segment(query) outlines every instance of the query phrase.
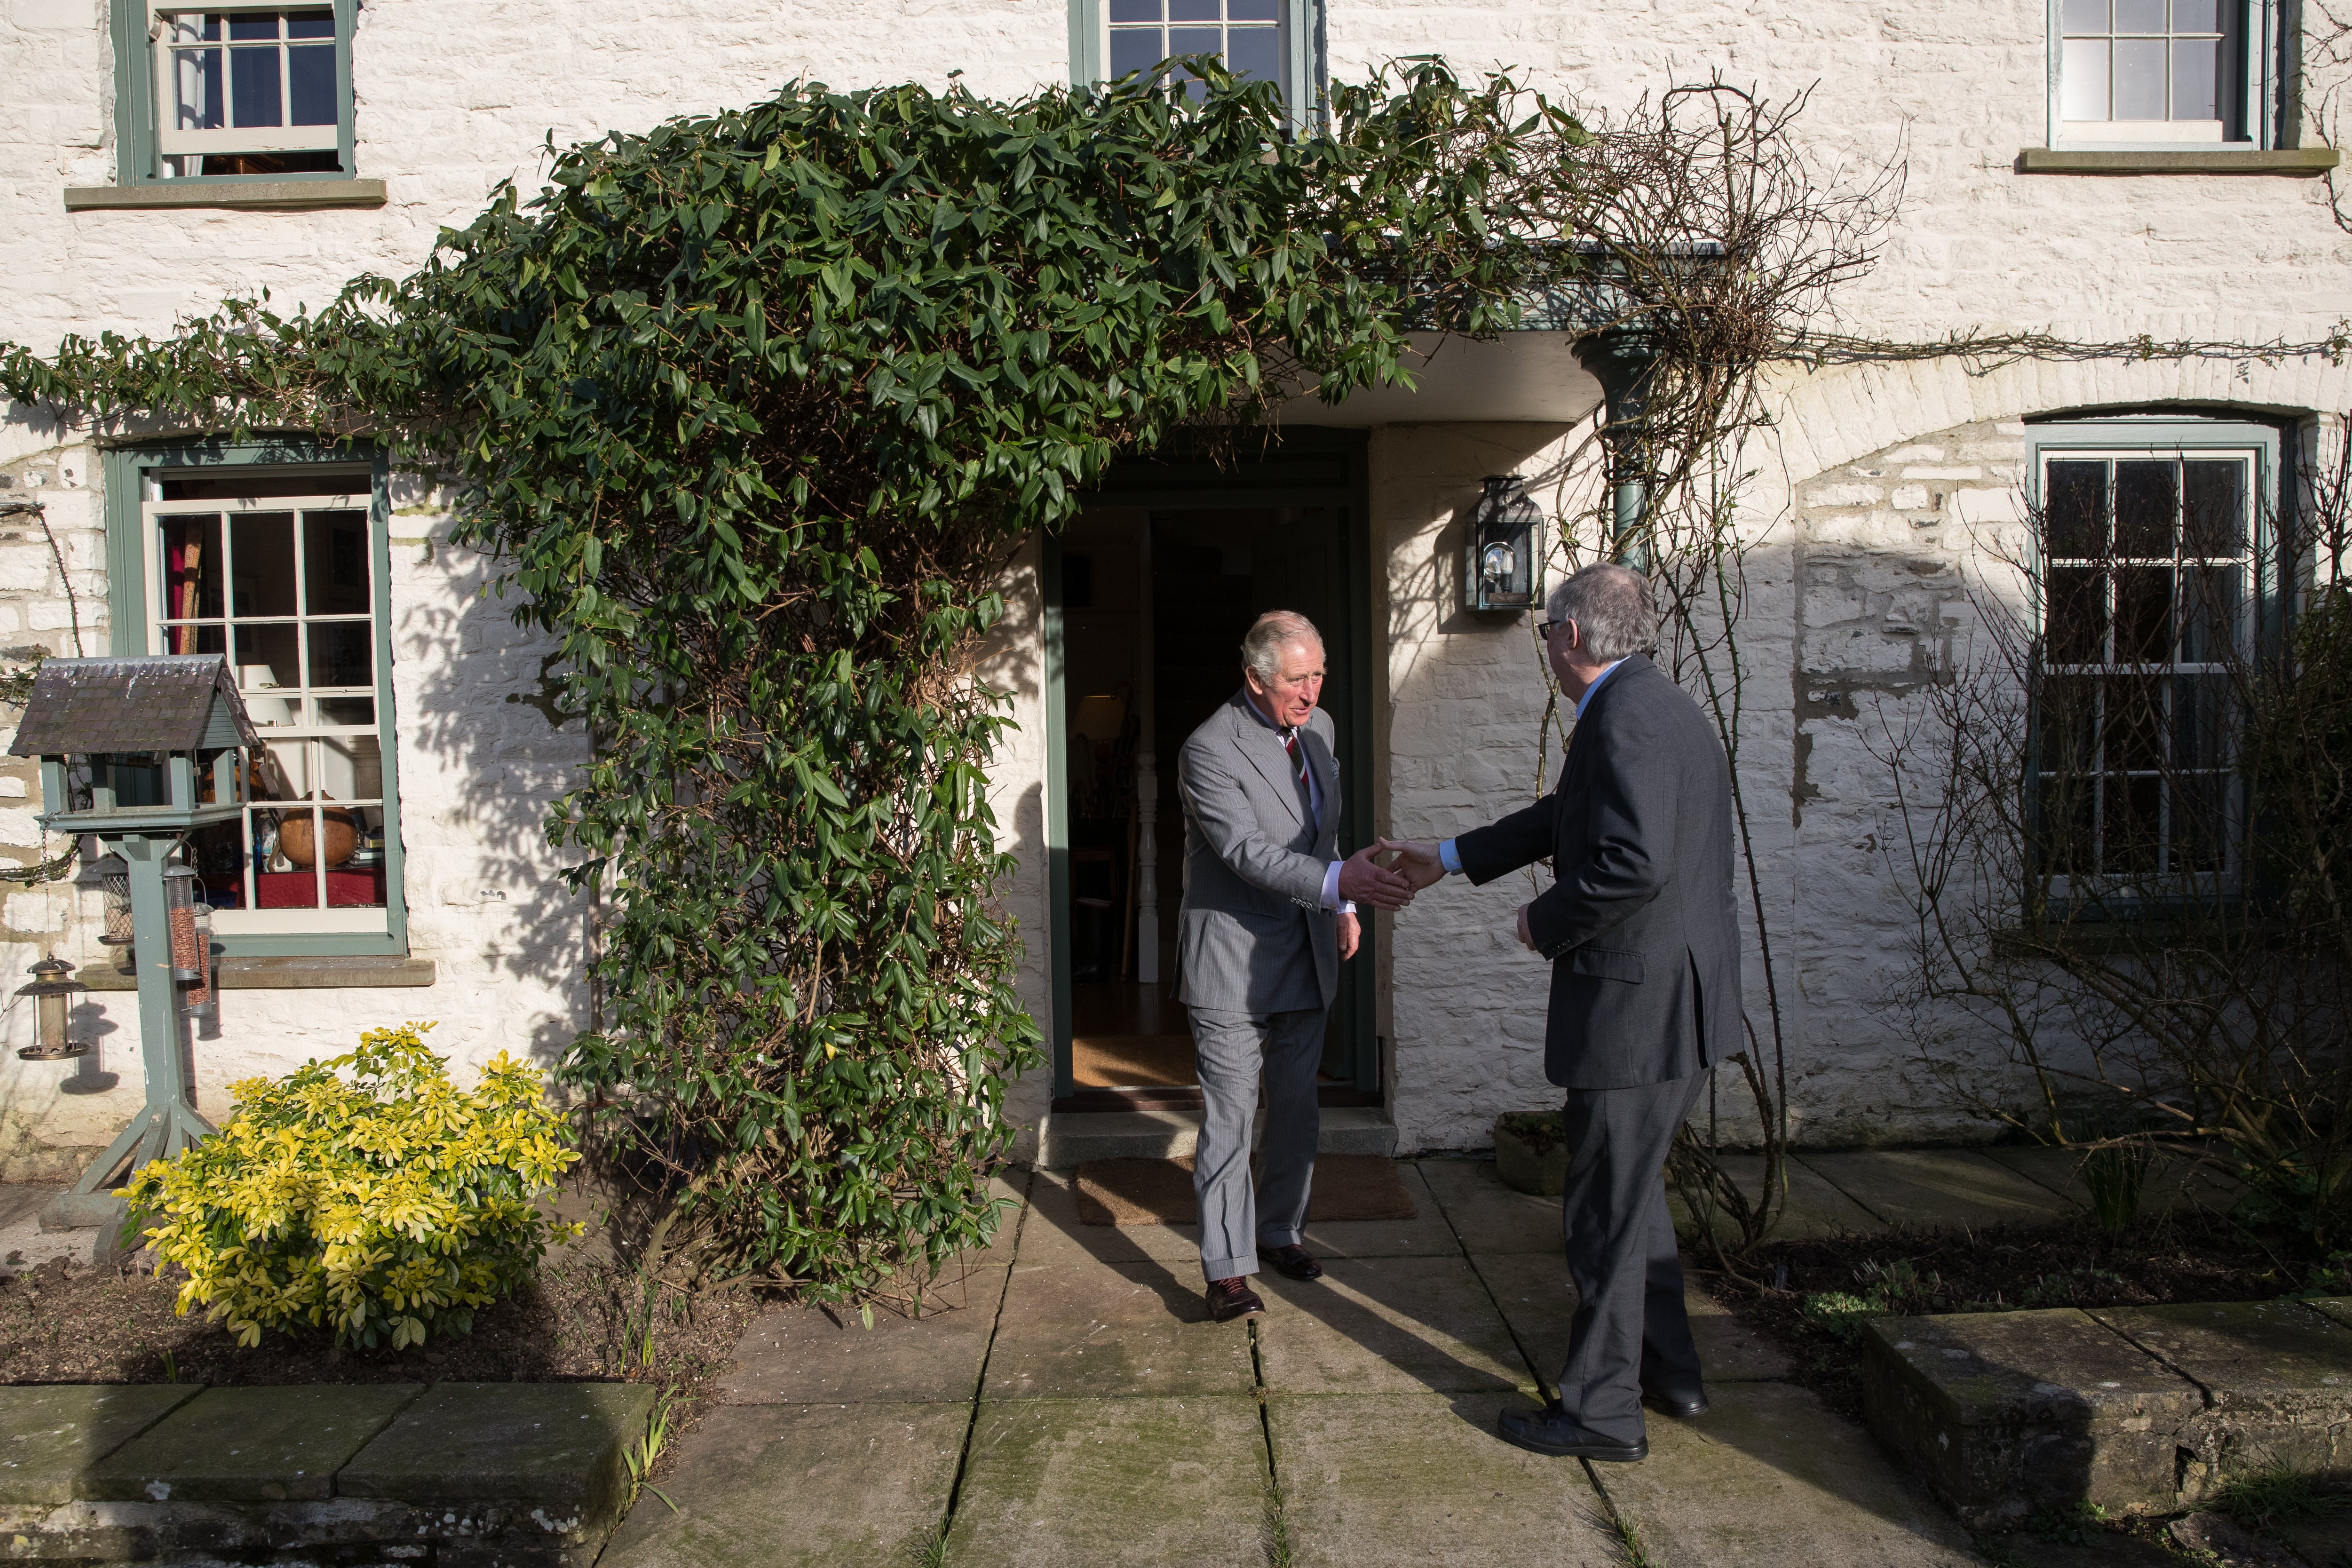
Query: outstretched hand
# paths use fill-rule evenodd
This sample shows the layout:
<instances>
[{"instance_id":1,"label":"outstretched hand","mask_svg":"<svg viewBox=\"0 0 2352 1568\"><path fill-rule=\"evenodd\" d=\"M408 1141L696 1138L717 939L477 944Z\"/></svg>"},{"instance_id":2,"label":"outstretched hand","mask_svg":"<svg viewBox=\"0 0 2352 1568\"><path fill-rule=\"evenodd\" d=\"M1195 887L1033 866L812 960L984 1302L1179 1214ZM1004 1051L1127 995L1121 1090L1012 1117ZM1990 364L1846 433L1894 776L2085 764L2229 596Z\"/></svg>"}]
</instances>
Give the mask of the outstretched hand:
<instances>
[{"instance_id":1,"label":"outstretched hand","mask_svg":"<svg viewBox=\"0 0 2352 1568\"><path fill-rule=\"evenodd\" d=\"M1360 849L1342 862L1338 887L1339 898L1389 910L1401 910L1409 904L1415 889L1413 884L1397 871L1381 866L1374 858L1380 847L1376 845Z\"/></svg>"},{"instance_id":2,"label":"outstretched hand","mask_svg":"<svg viewBox=\"0 0 2352 1568\"><path fill-rule=\"evenodd\" d=\"M1381 853L1395 852L1399 857L1393 867L1417 892L1441 880L1446 874L1436 842L1382 838L1377 840L1377 847Z\"/></svg>"}]
</instances>

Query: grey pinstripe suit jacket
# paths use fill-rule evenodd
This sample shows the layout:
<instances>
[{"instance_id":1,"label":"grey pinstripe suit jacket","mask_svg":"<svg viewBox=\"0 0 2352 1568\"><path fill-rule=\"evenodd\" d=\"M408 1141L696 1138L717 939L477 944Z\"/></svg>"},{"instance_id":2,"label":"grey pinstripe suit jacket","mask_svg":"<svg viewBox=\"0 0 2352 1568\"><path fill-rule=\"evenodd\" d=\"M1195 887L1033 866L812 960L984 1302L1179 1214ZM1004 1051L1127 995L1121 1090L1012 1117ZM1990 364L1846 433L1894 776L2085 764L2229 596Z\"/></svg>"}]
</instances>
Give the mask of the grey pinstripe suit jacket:
<instances>
[{"instance_id":1,"label":"grey pinstripe suit jacket","mask_svg":"<svg viewBox=\"0 0 2352 1568\"><path fill-rule=\"evenodd\" d=\"M1180 752L1177 773L1187 826L1183 890L1178 925L1178 1000L1192 1007L1255 1013L1328 1007L1337 991L1337 915L1319 907L1324 877L1337 852L1340 796L1332 720L1318 707L1298 732L1320 793L1320 822L1311 821L1281 740L1255 713L1244 688L1191 735Z\"/></svg>"}]
</instances>

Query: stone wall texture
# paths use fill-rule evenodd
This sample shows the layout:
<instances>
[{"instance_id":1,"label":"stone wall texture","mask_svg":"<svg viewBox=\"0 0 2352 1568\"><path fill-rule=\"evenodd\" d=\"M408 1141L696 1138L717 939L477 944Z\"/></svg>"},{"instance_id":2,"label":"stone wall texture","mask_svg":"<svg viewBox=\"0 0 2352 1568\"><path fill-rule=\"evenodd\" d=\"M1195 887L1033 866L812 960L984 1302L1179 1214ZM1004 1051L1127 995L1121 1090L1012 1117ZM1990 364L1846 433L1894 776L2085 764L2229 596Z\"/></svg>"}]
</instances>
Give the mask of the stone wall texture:
<instances>
[{"instance_id":1,"label":"stone wall texture","mask_svg":"<svg viewBox=\"0 0 2352 1568\"><path fill-rule=\"evenodd\" d=\"M1764 925L1750 931L1750 1016L1780 1019L1801 1136L1822 1143L1960 1135L1967 1130L1907 1063L1873 1003L1901 952L1900 911L1879 846L1892 802L1867 739L1912 710L1922 672L1969 636L1968 594L2014 518L2027 418L2058 413L2176 406L2326 424L2352 403L2352 371L2326 360L2248 353L2181 362L2123 357L1982 366L1948 359L1780 373L1743 505L1740 771ZM382 209L66 211L62 189L111 181L113 68L103 0L0 0L0 336L46 350L68 331L162 331L231 292L268 288L279 305L323 301L355 273L409 269L505 179L533 187L543 147L751 99L799 74L849 87L907 79L1011 94L1066 77L1067 11L1050 0L698 0L660 12L605 0L371 0L361 8L355 62L359 174L388 184ZM1466 71L1503 64L1602 115L1710 73L1775 96L1811 92L1801 134L1824 181L1905 164L1904 206L1874 269L1836 300L1842 330L1898 338L2033 329L2098 341L2188 336L2244 343L2317 338L2352 310L2352 250L2321 180L2249 176L2054 177L2017 174L2017 153L2045 140L2046 6L2024 0L1958 10L1906 0L1753 8L1727 0L1662 0L1600 14L1562 4L1328 0L1324 19L1334 78L1435 50ZM501 1046L549 1057L587 1019L585 910L563 895L536 825L585 746L542 705L546 650L482 593L493 565L450 544L443 499L425 488L394 498L393 622L413 950L440 966L431 991L227 992L218 1036L195 1046L205 1109L220 1111L228 1080L348 1047L361 1027L421 1015L468 1062ZM1599 498L1592 426L1449 425L1436 407L1424 422L1375 431L1370 463L1378 660L1388 679L1374 783L1382 826L1413 834L1455 832L1528 799L1559 752L1528 626L1458 611L1461 531L1485 472L1530 473L1554 515L1576 516ZM1513 897L1445 885L1391 923L1380 946L1391 1106L1404 1149L1483 1146L1494 1113L1549 1102L1540 1060L1542 977L1508 935ZM39 511L0 510L0 653L106 651L105 559L95 446L21 407L0 420L0 502L38 500ZM128 997L93 999L104 1061L73 1079L0 1055L0 1176L62 1176L122 1123L141 1093ZM1009 568L1015 614L987 668L1025 723L999 763L999 818L1024 867L1005 897L1030 941L1023 983L1043 1019L1051 1005L1043 848L1042 637L1032 555ZM46 949L92 961L90 889L0 887L0 990ZM0 863L41 858L30 772L0 763ZM1024 1121L1046 1114L1042 1074L1013 1091ZM30 1038L26 1008L0 1013L6 1047ZM2303 91L2315 104L2337 83L2316 61ZM1736 1136L1742 1109L1727 1087L1719 1109Z\"/></svg>"}]
</instances>

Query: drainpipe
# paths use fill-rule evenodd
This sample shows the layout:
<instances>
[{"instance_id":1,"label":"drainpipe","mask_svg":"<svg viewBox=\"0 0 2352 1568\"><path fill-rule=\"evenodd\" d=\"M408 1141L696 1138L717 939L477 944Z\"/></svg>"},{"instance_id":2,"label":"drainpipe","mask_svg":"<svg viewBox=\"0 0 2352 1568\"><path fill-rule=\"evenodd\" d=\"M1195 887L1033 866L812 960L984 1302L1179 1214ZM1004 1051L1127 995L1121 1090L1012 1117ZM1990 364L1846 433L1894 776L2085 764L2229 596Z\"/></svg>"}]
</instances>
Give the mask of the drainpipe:
<instances>
[{"instance_id":1,"label":"drainpipe","mask_svg":"<svg viewBox=\"0 0 2352 1568\"><path fill-rule=\"evenodd\" d=\"M1654 563L1648 524L1649 496L1643 452L1648 382L1656 362L1656 346L1646 334L1632 328L1614 328L1579 340L1573 349L1580 363L1602 384L1606 413L1601 432L1612 499L1612 560L1647 575Z\"/></svg>"}]
</instances>

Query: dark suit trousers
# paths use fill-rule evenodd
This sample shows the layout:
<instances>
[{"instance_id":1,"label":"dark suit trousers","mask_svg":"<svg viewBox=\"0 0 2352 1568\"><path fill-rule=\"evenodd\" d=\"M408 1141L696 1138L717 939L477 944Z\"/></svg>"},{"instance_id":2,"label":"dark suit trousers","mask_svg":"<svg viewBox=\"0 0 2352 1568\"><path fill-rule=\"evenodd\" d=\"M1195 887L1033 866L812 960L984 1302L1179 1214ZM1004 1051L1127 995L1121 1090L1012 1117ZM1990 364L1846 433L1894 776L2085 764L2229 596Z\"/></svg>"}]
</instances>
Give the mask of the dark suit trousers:
<instances>
[{"instance_id":1,"label":"dark suit trousers","mask_svg":"<svg viewBox=\"0 0 2352 1568\"><path fill-rule=\"evenodd\" d=\"M1643 1439L1642 1385L1684 1399L1698 1395L1702 1374L1685 1310L1682 1272L1663 1178L1664 1159L1707 1077L1702 1073L1669 1082L1614 1089L1568 1091L1564 1110L1566 1140L1570 1152L1562 1203L1567 1264L1579 1298L1559 1388L1567 1414L1598 1435L1630 1444Z\"/></svg>"}]
</instances>

